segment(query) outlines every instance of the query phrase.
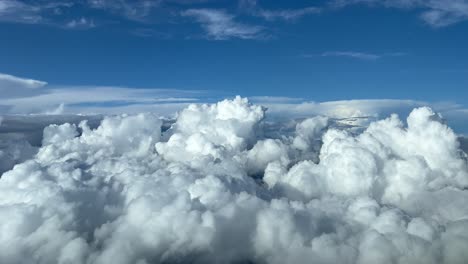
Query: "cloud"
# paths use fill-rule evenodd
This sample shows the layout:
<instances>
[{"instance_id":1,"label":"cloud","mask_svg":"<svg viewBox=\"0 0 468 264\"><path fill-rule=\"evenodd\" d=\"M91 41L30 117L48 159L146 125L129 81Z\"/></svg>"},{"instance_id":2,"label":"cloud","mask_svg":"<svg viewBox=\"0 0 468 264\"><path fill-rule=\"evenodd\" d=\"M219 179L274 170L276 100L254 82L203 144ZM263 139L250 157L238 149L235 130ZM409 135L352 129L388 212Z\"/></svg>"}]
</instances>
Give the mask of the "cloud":
<instances>
[{"instance_id":1,"label":"cloud","mask_svg":"<svg viewBox=\"0 0 468 264\"><path fill-rule=\"evenodd\" d=\"M99 113L120 113L129 111L134 108L131 112L152 111L160 110L161 111L168 107L169 111L164 111L164 113L172 113L177 109L182 108L190 102L199 100L197 97L186 97L189 96L199 96L201 92L193 91L185 91L166 89L140 89L120 87L65 87L47 88L43 93L15 98L0 99L0 105L8 106L8 113L23 113L21 114L52 112L61 105L65 105L64 109L65 113L80 113L84 114ZM170 108L171 105L176 108Z\"/></svg>"},{"instance_id":2,"label":"cloud","mask_svg":"<svg viewBox=\"0 0 468 264\"><path fill-rule=\"evenodd\" d=\"M37 23L43 20L42 16L40 15L41 9L40 7L14 0L0 0L0 21L21 23L25 23L32 24Z\"/></svg>"},{"instance_id":3,"label":"cloud","mask_svg":"<svg viewBox=\"0 0 468 264\"><path fill-rule=\"evenodd\" d=\"M19 89L25 88L28 89L34 89L42 87L46 85L47 85L47 83L42 81L35 80L18 77L12 75L4 74L0 73L0 82L1 88L8 88L8 86L10 86Z\"/></svg>"},{"instance_id":4,"label":"cloud","mask_svg":"<svg viewBox=\"0 0 468 264\"><path fill-rule=\"evenodd\" d=\"M252 96L248 98L250 100L255 103L255 102L264 103L299 103L304 101L304 99L302 98L293 97L273 96Z\"/></svg>"},{"instance_id":5,"label":"cloud","mask_svg":"<svg viewBox=\"0 0 468 264\"><path fill-rule=\"evenodd\" d=\"M265 101L261 97L253 97L252 101L267 107L270 117L279 122L287 122L288 120L305 118L311 115L322 115L330 117L337 121L339 126L356 127L361 127L366 126L371 122L394 113L404 116L408 115L412 109L424 106L429 106L443 116L445 121L459 133L468 134L468 128L465 123L468 118L468 110L462 105L451 102L432 102L412 100L396 99L363 99L316 102L305 100L306 99L292 101L287 98L283 100L281 97L266 97Z\"/></svg>"},{"instance_id":6,"label":"cloud","mask_svg":"<svg viewBox=\"0 0 468 264\"><path fill-rule=\"evenodd\" d=\"M271 10L268 10L262 9L258 11L257 15L264 18L265 19L270 21L278 19L282 19L288 21L296 20L299 19L304 16L311 14L316 14L321 12L321 9L316 7L305 7L307 8L295 9Z\"/></svg>"},{"instance_id":7,"label":"cloud","mask_svg":"<svg viewBox=\"0 0 468 264\"><path fill-rule=\"evenodd\" d=\"M0 90L2 94L0 101L0 114L82 114L86 115L95 114L133 114L143 112L156 112L161 115L170 116L194 102L201 103L218 99L228 95L200 90L187 90L152 88L145 88L93 86L60 86L48 84L43 81L17 77L5 74L0 74ZM404 115L409 114L410 110L417 107L428 105L445 116L451 126L455 127L460 133L468 133L467 128L465 124L468 112L463 106L452 102L429 102L410 100L380 99L315 102L302 98L281 97L273 96L253 96L248 99L268 108L269 116L276 119L285 119L304 118L311 114L322 115L342 119L342 124L364 125L378 117L385 116L395 112Z\"/></svg>"},{"instance_id":8,"label":"cloud","mask_svg":"<svg viewBox=\"0 0 468 264\"><path fill-rule=\"evenodd\" d=\"M66 23L65 26L66 28L75 29L87 29L96 27L96 26L95 22L91 19L83 17L82 17L78 19L73 19Z\"/></svg>"},{"instance_id":9,"label":"cloud","mask_svg":"<svg viewBox=\"0 0 468 264\"><path fill-rule=\"evenodd\" d=\"M41 1L37 2L13 0L0 0L0 22L31 24L42 24L56 26L61 26L61 22L54 16L61 14L63 8L70 8L75 4L70 2L50 1Z\"/></svg>"},{"instance_id":10,"label":"cloud","mask_svg":"<svg viewBox=\"0 0 468 264\"><path fill-rule=\"evenodd\" d=\"M0 73L0 91L2 95L1 99L24 96L30 94L39 94L39 89L47 85L47 82L37 80L18 77L12 75Z\"/></svg>"},{"instance_id":11,"label":"cloud","mask_svg":"<svg viewBox=\"0 0 468 264\"><path fill-rule=\"evenodd\" d=\"M267 123L265 108L250 103L244 98L238 97L213 104L193 104L182 110L169 129L162 129L163 123L155 114L122 115L105 117L96 128L85 122L48 126L43 130L42 145L26 160L21 161L0 177L0 231L0 263L151 263L170 262L213 263L301 263L313 260L318 263L464 263L468 261L465 249L468 245L467 227L468 171L465 154L461 149L456 135L431 108L423 107L412 110L405 122L395 115L373 122L359 132L335 125L334 120L321 116L311 116L298 122L290 129L284 129L287 123ZM272 136L267 131L277 127L278 136Z\"/></svg>"},{"instance_id":12,"label":"cloud","mask_svg":"<svg viewBox=\"0 0 468 264\"><path fill-rule=\"evenodd\" d=\"M224 40L233 38L246 39L252 39L261 38L263 28L260 26L251 25L240 23L235 21L235 16L227 13L226 11L217 9L190 9L182 12L183 16L191 17L201 24L201 25L206 32L208 37L217 40Z\"/></svg>"},{"instance_id":13,"label":"cloud","mask_svg":"<svg viewBox=\"0 0 468 264\"><path fill-rule=\"evenodd\" d=\"M359 52L343 51L331 51L329 52L325 52L321 54L321 56L326 57L347 57L364 60L376 60L381 58L381 56L376 54Z\"/></svg>"},{"instance_id":14,"label":"cloud","mask_svg":"<svg viewBox=\"0 0 468 264\"><path fill-rule=\"evenodd\" d=\"M143 0L130 1L124 0L88 0L88 4L91 8L104 10L124 17L131 20L144 21L151 13L154 9L160 5L161 1Z\"/></svg>"},{"instance_id":15,"label":"cloud","mask_svg":"<svg viewBox=\"0 0 468 264\"><path fill-rule=\"evenodd\" d=\"M32 3L13 0L0 0L0 21L16 23L35 24L42 24L67 29L87 29L95 27L96 25L93 19L82 17L76 19L72 19L68 21L63 21L63 18L61 17L63 8L72 8L75 4L68 2L62 2L48 1Z\"/></svg>"},{"instance_id":16,"label":"cloud","mask_svg":"<svg viewBox=\"0 0 468 264\"><path fill-rule=\"evenodd\" d=\"M180 5L189 5L209 2L212 0L86 0L86 6L95 9L101 10L123 17L127 19L132 20L139 22L148 22L153 12L159 8L164 7L171 6L171 4Z\"/></svg>"},{"instance_id":17,"label":"cloud","mask_svg":"<svg viewBox=\"0 0 468 264\"><path fill-rule=\"evenodd\" d=\"M350 5L361 4L366 4L372 6L382 6L391 8L410 9L421 10L420 14L420 18L429 25L436 28L448 26L457 23L468 20L468 1L464 0L430 0L426 1L412 0L387 0L383 1L379 0L336 0L332 1L332 5L339 8Z\"/></svg>"},{"instance_id":18,"label":"cloud","mask_svg":"<svg viewBox=\"0 0 468 264\"><path fill-rule=\"evenodd\" d=\"M321 54L320 55L320 56L325 57L345 57L357 59L362 60L377 60L386 57L397 57L404 56L407 54L402 52L385 53L379 54L362 52L350 51L328 51ZM317 56L311 55L303 55L303 57L308 58L315 57Z\"/></svg>"},{"instance_id":19,"label":"cloud","mask_svg":"<svg viewBox=\"0 0 468 264\"><path fill-rule=\"evenodd\" d=\"M260 100L254 100L258 103L267 107L270 117L279 122L292 119L301 119L309 117L311 115L326 116L334 120L337 126L360 129L367 126L372 122L383 116L387 116L393 113L397 113L403 115L408 115L413 108L431 104L425 102L410 100L374 99L370 100L343 100L337 101L313 102L304 100L292 102L291 101L271 100L264 101ZM438 109L445 113L454 113L454 109L460 109L461 105L460 108L451 108L449 111L442 107ZM459 120L454 123L459 124Z\"/></svg>"},{"instance_id":20,"label":"cloud","mask_svg":"<svg viewBox=\"0 0 468 264\"><path fill-rule=\"evenodd\" d=\"M124 87L82 86L58 86L50 85L46 82L37 80L22 78L6 74L0 74L0 92L2 92L0 99L0 112L11 114L67 113L77 114L108 113L112 113L156 111L157 108L162 113L171 114L180 109L186 106L191 102L199 100L199 97L205 92L194 90L160 89L140 89Z\"/></svg>"},{"instance_id":21,"label":"cloud","mask_svg":"<svg viewBox=\"0 0 468 264\"><path fill-rule=\"evenodd\" d=\"M301 57L306 58L327 57L345 57L362 60L366 60L373 61L378 60L385 57L395 57L406 56L407 54L408 53L401 52L383 53L379 54L363 52L349 51L328 51L320 54L305 54L301 55Z\"/></svg>"},{"instance_id":22,"label":"cloud","mask_svg":"<svg viewBox=\"0 0 468 264\"><path fill-rule=\"evenodd\" d=\"M307 15L316 14L353 5L365 5L375 7L395 8L405 10L414 10L424 22L435 28L447 26L468 20L468 0L430 0L426 1L414 0L333 0L322 5L294 8L286 7L273 9L261 7L256 0L247 0L239 1L238 9L220 9L216 1L208 0L137 0L133 1L125 0L86 0L73 2L48 0L40 1L8 0L0 0L0 22L47 25L64 29L88 29L107 24L114 23L102 18L112 15L112 21L121 20L130 20L136 23L134 29L127 30L133 34L141 36L158 36L167 39L167 33L156 32L153 27L156 23L172 24L179 19L176 14L181 14L193 18L201 24L209 38L218 40L235 38L240 39L249 39L266 38L267 26L258 25L251 22L246 22L242 19L258 20L260 18L267 21L279 21L294 22ZM149 28L144 31L140 28Z\"/></svg>"},{"instance_id":23,"label":"cloud","mask_svg":"<svg viewBox=\"0 0 468 264\"><path fill-rule=\"evenodd\" d=\"M323 8L315 7L308 7L293 9L274 9L276 10L269 9L265 9L261 7L256 0L240 0L239 3L239 7L243 10L252 15L255 16L261 17L269 21L279 20L292 21L298 20L304 16L311 14L316 14L321 12Z\"/></svg>"}]
</instances>

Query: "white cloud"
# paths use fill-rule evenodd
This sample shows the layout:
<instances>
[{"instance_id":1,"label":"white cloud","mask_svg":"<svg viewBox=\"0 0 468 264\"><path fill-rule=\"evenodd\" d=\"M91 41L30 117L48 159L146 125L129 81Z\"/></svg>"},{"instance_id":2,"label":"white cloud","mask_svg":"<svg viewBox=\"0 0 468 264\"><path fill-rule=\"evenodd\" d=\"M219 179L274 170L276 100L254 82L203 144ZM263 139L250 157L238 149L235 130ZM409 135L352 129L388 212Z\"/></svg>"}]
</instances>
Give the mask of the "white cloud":
<instances>
[{"instance_id":1,"label":"white cloud","mask_svg":"<svg viewBox=\"0 0 468 264\"><path fill-rule=\"evenodd\" d=\"M197 101L200 96L205 92L197 91L170 89L139 89L123 87L79 86L52 86L43 81L21 78L6 74L0 74L0 90L2 94L0 101L4 113L13 114L24 114L57 113L75 113L89 114L96 113L100 114L105 113L114 113L152 111L160 110L161 113L170 114L187 106L189 102Z\"/></svg>"},{"instance_id":2,"label":"white cloud","mask_svg":"<svg viewBox=\"0 0 468 264\"><path fill-rule=\"evenodd\" d=\"M43 114L48 115L60 115L64 113L65 105L62 103L54 109L50 111L47 111Z\"/></svg>"},{"instance_id":3,"label":"white cloud","mask_svg":"<svg viewBox=\"0 0 468 264\"><path fill-rule=\"evenodd\" d=\"M270 124L264 121L265 109L239 97L209 105L192 105L181 111L171 129L162 132L160 119L153 114L123 115L107 117L93 130L87 123L52 125L44 129L43 144L36 154L3 174L0 179L0 263L150 263L173 262L210 263L303 263L313 260L319 263L466 263L467 230L468 169L465 155L460 149L456 134L440 121L440 117L427 107L417 108L410 113L405 124L395 115L372 123L360 133L332 126L333 121L325 117L312 117L298 123L294 130L274 138L264 136Z\"/></svg>"},{"instance_id":4,"label":"white cloud","mask_svg":"<svg viewBox=\"0 0 468 264\"><path fill-rule=\"evenodd\" d=\"M468 118L468 110L462 105L451 102L431 102L411 100L385 99L349 100L318 102L303 100L295 101L281 100L279 96L277 101L271 98L267 100L253 100L257 103L263 105L268 108L268 113L277 120L281 120L285 121L294 118L306 118L311 115L322 115L334 118L343 126L358 127L365 126L379 118L387 116L393 113L397 113L402 116L408 115L412 109L423 106L430 106L438 112L442 114L447 123L459 132L464 134L468 133L468 128L465 123Z\"/></svg>"},{"instance_id":5,"label":"white cloud","mask_svg":"<svg viewBox=\"0 0 468 264\"><path fill-rule=\"evenodd\" d=\"M276 101L270 99L266 101L258 100L257 102L267 107L272 114L279 114L293 116L322 115L324 115L336 118L361 117L373 117L379 114L383 115L391 113L395 111L401 111L410 110L416 107L430 104L426 102L410 100L384 99L354 100L346 100L319 102L304 101L300 102L291 102L278 100ZM453 106L453 104L448 105L441 105L441 108L448 108ZM461 106L457 105L455 109L459 109Z\"/></svg>"},{"instance_id":6,"label":"white cloud","mask_svg":"<svg viewBox=\"0 0 468 264\"><path fill-rule=\"evenodd\" d=\"M211 92L207 91L148 88L113 87L97 86L58 86L50 85L43 81L17 77L5 74L0 74L0 90L3 94L0 98L0 113L7 114L111 114L155 112L161 115L171 116L178 111L186 107L193 102L203 103ZM385 116L395 112L406 116L412 108L429 105L446 117L449 123L461 132L468 133L465 123L468 111L463 106L449 102L426 102L410 100L392 100L382 99L314 102L299 98L267 96L252 96L251 100L268 108L271 118L304 118L311 114L322 115L340 119L343 125L364 125L378 116Z\"/></svg>"},{"instance_id":7,"label":"white cloud","mask_svg":"<svg viewBox=\"0 0 468 264\"><path fill-rule=\"evenodd\" d=\"M0 73L0 88L6 89L7 88L11 86L11 87L19 89L25 88L29 89L33 89L42 87L48 84L45 82L32 79L28 79Z\"/></svg>"},{"instance_id":8,"label":"white cloud","mask_svg":"<svg viewBox=\"0 0 468 264\"><path fill-rule=\"evenodd\" d=\"M18 77L12 75L4 74L0 73L0 91L2 99L14 97L25 96L31 94L38 94L38 90L43 87L47 85L47 83L42 81L37 80Z\"/></svg>"},{"instance_id":9,"label":"white cloud","mask_svg":"<svg viewBox=\"0 0 468 264\"><path fill-rule=\"evenodd\" d=\"M293 97L275 96L252 96L248 98L250 100L255 103L255 102L268 103L295 103L302 102L305 100L302 98Z\"/></svg>"},{"instance_id":10,"label":"white cloud","mask_svg":"<svg viewBox=\"0 0 468 264\"><path fill-rule=\"evenodd\" d=\"M22 113L24 114L49 112L63 104L65 113L79 113L83 114L102 113L122 113L127 112L132 108L136 108L130 112L152 111L163 110L168 106L176 106L176 108L170 108L170 113L173 113L175 109L180 109L186 106L190 102L197 101L200 91L185 91L166 89L140 89L120 87L61 87L59 88L49 88L44 93L18 98L0 99L0 105L8 106L8 113ZM168 111L163 112L168 114Z\"/></svg>"},{"instance_id":11,"label":"white cloud","mask_svg":"<svg viewBox=\"0 0 468 264\"><path fill-rule=\"evenodd\" d=\"M217 9L190 9L182 12L182 16L192 17L196 19L202 26L206 32L209 38L217 40L224 40L232 38L249 39L253 39L262 37L261 33L263 29L261 26L250 25L241 23L235 21L235 16L227 13L226 11Z\"/></svg>"}]
</instances>

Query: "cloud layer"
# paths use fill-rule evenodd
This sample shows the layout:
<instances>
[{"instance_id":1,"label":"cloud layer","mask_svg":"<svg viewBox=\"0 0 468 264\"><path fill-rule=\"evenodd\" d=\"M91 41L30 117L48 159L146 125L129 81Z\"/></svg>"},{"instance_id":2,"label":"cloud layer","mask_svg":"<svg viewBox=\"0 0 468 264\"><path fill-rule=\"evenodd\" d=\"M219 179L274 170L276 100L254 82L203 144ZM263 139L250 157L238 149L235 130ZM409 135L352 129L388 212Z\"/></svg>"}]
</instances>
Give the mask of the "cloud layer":
<instances>
[{"instance_id":1,"label":"cloud layer","mask_svg":"<svg viewBox=\"0 0 468 264\"><path fill-rule=\"evenodd\" d=\"M123 115L104 118L97 128L90 127L87 123L52 125L44 129L41 146L30 160L22 161L0 178L0 218L0 263L158 263L162 262L221 263L240 262L273 263L466 263L468 242L468 211L464 205L468 195L468 177L467 156L461 149L456 134L442 122L440 116L427 107L416 108L408 117L406 126L396 115L371 123L366 129L356 130L342 127L333 119L321 116L304 119L292 127L265 122L265 108L238 97L209 105L191 105L181 111L170 130L162 129L163 122L153 114Z\"/></svg>"},{"instance_id":2,"label":"cloud layer","mask_svg":"<svg viewBox=\"0 0 468 264\"><path fill-rule=\"evenodd\" d=\"M184 90L157 88L140 88L105 86L64 86L49 84L47 82L0 73L0 90L3 94L0 98L0 115L22 115L26 114L41 115L64 115L77 114L84 115L107 114L134 114L144 112L154 112L160 115L170 117L193 102L213 102L231 95L222 92L202 90ZM447 102L432 102L398 99L391 100L387 99L349 100L318 102L310 101L304 98L275 97L267 96L251 96L252 101L265 106L269 109L270 117L287 119L302 118L312 115L324 115L336 118L354 118L361 123L370 117L386 116L395 112L406 116L413 108L426 105L443 114L447 119L448 123L460 133L467 133L466 120L468 112L463 105ZM400 56L399 53L389 53L381 56Z\"/></svg>"},{"instance_id":3,"label":"cloud layer","mask_svg":"<svg viewBox=\"0 0 468 264\"><path fill-rule=\"evenodd\" d=\"M0 114L86 114L121 113L153 111L157 109L159 114L172 114L177 111L188 105L189 102L197 101L199 96L203 94L203 91L151 88L143 89L122 87L104 86L56 86L50 85L46 82L32 79L23 78L11 75L0 73Z\"/></svg>"}]
</instances>

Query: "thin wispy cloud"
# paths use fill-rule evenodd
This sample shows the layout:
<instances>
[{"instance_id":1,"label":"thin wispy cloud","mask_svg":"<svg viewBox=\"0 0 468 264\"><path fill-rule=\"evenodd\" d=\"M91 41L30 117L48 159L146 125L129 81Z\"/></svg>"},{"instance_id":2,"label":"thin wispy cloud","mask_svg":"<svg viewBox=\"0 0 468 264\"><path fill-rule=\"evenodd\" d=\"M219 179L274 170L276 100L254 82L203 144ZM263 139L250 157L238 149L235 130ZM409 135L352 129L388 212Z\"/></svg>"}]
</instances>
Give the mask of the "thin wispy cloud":
<instances>
[{"instance_id":1,"label":"thin wispy cloud","mask_svg":"<svg viewBox=\"0 0 468 264\"><path fill-rule=\"evenodd\" d=\"M41 7L14 0L0 0L0 21L8 22L21 23L33 24L38 23L43 20L41 13L42 9Z\"/></svg>"},{"instance_id":2,"label":"thin wispy cloud","mask_svg":"<svg viewBox=\"0 0 468 264\"><path fill-rule=\"evenodd\" d=\"M379 7L381 6L389 8L396 8L408 10L416 10L420 11L419 17L426 23L431 26L436 28L443 27L458 23L463 21L468 20L468 0L429 0L425 1L415 0L384 0L386 1L378 0L334 0L330 4L336 8L340 8L352 5L363 4L375 7Z\"/></svg>"},{"instance_id":3,"label":"thin wispy cloud","mask_svg":"<svg viewBox=\"0 0 468 264\"><path fill-rule=\"evenodd\" d=\"M0 0L0 22L4 22L24 24L38 24L51 26L66 29L86 29L95 27L96 25L93 19L82 17L66 20L62 17L64 9L72 8L75 4L70 2L26 2L14 0Z\"/></svg>"},{"instance_id":4,"label":"thin wispy cloud","mask_svg":"<svg viewBox=\"0 0 468 264\"><path fill-rule=\"evenodd\" d=\"M355 5L406 10L414 11L423 22L435 28L444 27L468 20L468 0L430 0L426 1L414 0L330 0L323 4L295 6L296 5L262 6L258 0L240 0L238 5L221 7L216 1L209 0L86 0L69 2L58 0L28 1L23 0L0 0L0 23L10 23L47 25L68 30L79 29L89 29L110 24L109 21L118 22L114 24L130 22L134 28L125 31L135 35L145 37L149 35L165 38L167 34L151 34L149 29L146 33L137 29L142 27L155 29L160 33L160 28L156 29L156 25L164 24L169 26L182 23L180 14L194 18L194 22L202 25L208 39L216 40L237 39L253 39L264 38L276 29L277 23L284 22L295 22L306 16L338 10ZM193 35L193 32L188 32L184 37Z\"/></svg>"},{"instance_id":5,"label":"thin wispy cloud","mask_svg":"<svg viewBox=\"0 0 468 264\"><path fill-rule=\"evenodd\" d=\"M307 15L320 13L323 9L319 7L311 7L311 6L300 8L293 9L289 8L283 9L266 9L260 6L256 0L241 0L239 4L241 10L243 10L248 13L254 16L260 17L268 21L282 20L287 21L294 21L299 19Z\"/></svg>"},{"instance_id":6,"label":"thin wispy cloud","mask_svg":"<svg viewBox=\"0 0 468 264\"><path fill-rule=\"evenodd\" d=\"M305 54L300 57L306 58L327 57L340 57L356 59L360 60L364 60L373 61L381 59L385 57L396 57L408 55L406 53L402 52L380 53L382 54L365 52L353 51L327 51L320 54Z\"/></svg>"},{"instance_id":7,"label":"thin wispy cloud","mask_svg":"<svg viewBox=\"0 0 468 264\"><path fill-rule=\"evenodd\" d=\"M316 14L321 12L321 8L311 7L306 7L308 8L297 9L293 9L273 10L268 10L262 9L257 12L257 15L264 18L265 19L271 21L279 19L285 20L289 21L296 20L304 16L311 14Z\"/></svg>"},{"instance_id":8,"label":"thin wispy cloud","mask_svg":"<svg viewBox=\"0 0 468 264\"><path fill-rule=\"evenodd\" d=\"M381 58L383 56L379 55L370 53L357 52L345 51L331 51L329 52L325 52L320 55L323 57L346 57L363 60L376 60Z\"/></svg>"},{"instance_id":9,"label":"thin wispy cloud","mask_svg":"<svg viewBox=\"0 0 468 264\"><path fill-rule=\"evenodd\" d=\"M131 20L140 21L145 20L151 13L154 9L160 5L161 1L141 0L136 0L132 1L126 0L88 0L89 7L96 9L100 9L126 18Z\"/></svg>"},{"instance_id":10,"label":"thin wispy cloud","mask_svg":"<svg viewBox=\"0 0 468 264\"><path fill-rule=\"evenodd\" d=\"M246 39L252 39L261 38L263 27L255 25L244 24L236 21L236 17L228 13L224 10L214 9L190 9L180 13L184 16L193 18L200 24L207 34L207 37L216 40L224 40L233 38Z\"/></svg>"},{"instance_id":11,"label":"thin wispy cloud","mask_svg":"<svg viewBox=\"0 0 468 264\"><path fill-rule=\"evenodd\" d=\"M57 86L51 85L44 81L26 78L0 73L0 113L26 114L35 113L57 112L57 109L61 109L60 113L66 112L69 113L100 113L105 112L148 111L161 108L173 111L185 106L191 102L197 101L204 91L196 90L184 90L155 88L139 89L128 87L104 86Z\"/></svg>"}]
</instances>

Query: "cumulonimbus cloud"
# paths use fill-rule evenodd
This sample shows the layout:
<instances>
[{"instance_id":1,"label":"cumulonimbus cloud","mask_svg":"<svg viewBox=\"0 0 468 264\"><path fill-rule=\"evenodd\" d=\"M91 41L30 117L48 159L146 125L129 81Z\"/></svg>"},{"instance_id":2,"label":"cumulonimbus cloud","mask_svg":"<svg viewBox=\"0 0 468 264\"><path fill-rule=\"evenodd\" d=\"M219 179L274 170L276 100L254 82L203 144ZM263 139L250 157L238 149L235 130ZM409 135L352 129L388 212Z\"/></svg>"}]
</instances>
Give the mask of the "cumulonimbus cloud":
<instances>
[{"instance_id":1,"label":"cumulonimbus cloud","mask_svg":"<svg viewBox=\"0 0 468 264\"><path fill-rule=\"evenodd\" d=\"M313 115L293 125L265 122L266 108L249 103L247 99L237 98L212 104L193 104L181 111L170 128L162 129L163 121L154 114L124 115L105 117L95 129L86 122L47 126L43 131L42 146L27 160L22 161L0 177L0 263L162 263L180 262L203 263L402 263L466 263L468 242L468 210L465 204L468 197L468 178L467 155L461 150L457 136L431 108L421 107L410 112L405 125L396 114L357 130L341 126L332 118Z\"/></svg>"}]
</instances>

